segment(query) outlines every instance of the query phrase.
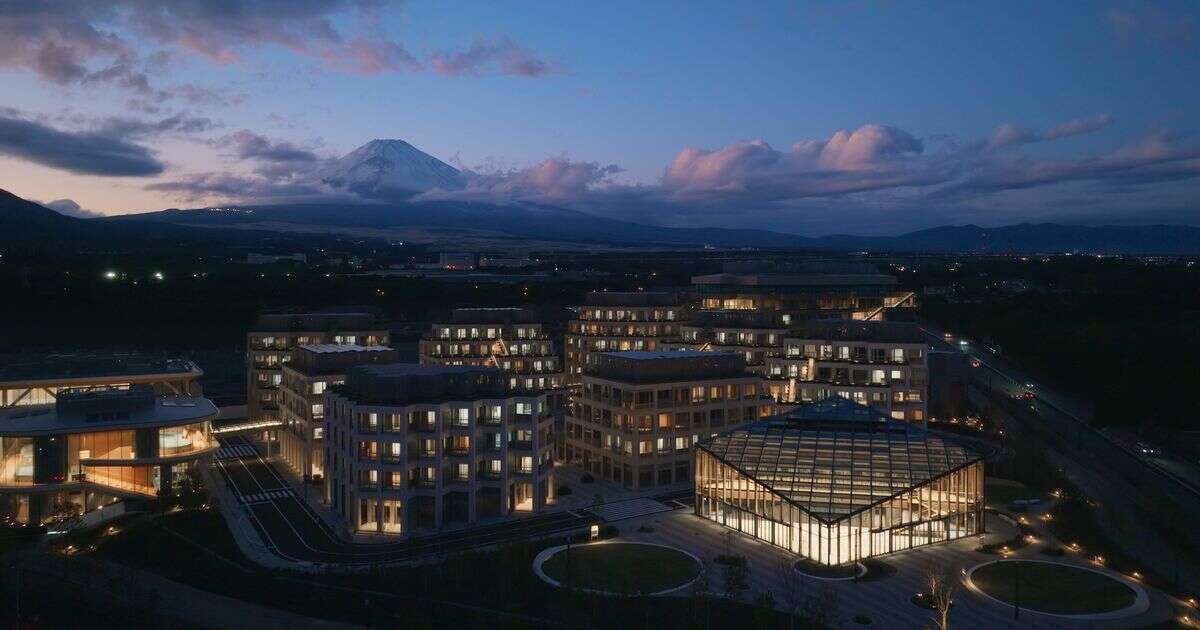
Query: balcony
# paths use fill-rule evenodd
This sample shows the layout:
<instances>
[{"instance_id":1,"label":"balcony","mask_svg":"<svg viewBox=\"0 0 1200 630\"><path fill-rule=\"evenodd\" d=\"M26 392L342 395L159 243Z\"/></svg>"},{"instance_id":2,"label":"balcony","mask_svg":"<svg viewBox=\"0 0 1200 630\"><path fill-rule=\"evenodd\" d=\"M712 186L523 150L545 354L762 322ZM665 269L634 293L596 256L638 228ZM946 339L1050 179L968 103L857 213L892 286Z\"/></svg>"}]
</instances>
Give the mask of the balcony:
<instances>
[{"instance_id":1,"label":"balcony","mask_svg":"<svg viewBox=\"0 0 1200 630\"><path fill-rule=\"evenodd\" d=\"M501 480L503 475L502 471L480 471L476 473L476 478L483 481L497 481Z\"/></svg>"},{"instance_id":2,"label":"balcony","mask_svg":"<svg viewBox=\"0 0 1200 630\"><path fill-rule=\"evenodd\" d=\"M436 433L438 430L438 425L435 423L413 423L409 425L409 431L420 433Z\"/></svg>"},{"instance_id":3,"label":"balcony","mask_svg":"<svg viewBox=\"0 0 1200 630\"><path fill-rule=\"evenodd\" d=\"M461 448L457 447L452 447L444 450L445 455L449 457L466 457L470 456L470 447L464 447Z\"/></svg>"},{"instance_id":4,"label":"balcony","mask_svg":"<svg viewBox=\"0 0 1200 630\"><path fill-rule=\"evenodd\" d=\"M533 450L534 446L532 440L512 440L508 442L508 448L511 450Z\"/></svg>"},{"instance_id":5,"label":"balcony","mask_svg":"<svg viewBox=\"0 0 1200 630\"><path fill-rule=\"evenodd\" d=\"M420 478L411 480L408 485L410 489L423 489L427 490L436 488L437 484L436 480Z\"/></svg>"}]
</instances>

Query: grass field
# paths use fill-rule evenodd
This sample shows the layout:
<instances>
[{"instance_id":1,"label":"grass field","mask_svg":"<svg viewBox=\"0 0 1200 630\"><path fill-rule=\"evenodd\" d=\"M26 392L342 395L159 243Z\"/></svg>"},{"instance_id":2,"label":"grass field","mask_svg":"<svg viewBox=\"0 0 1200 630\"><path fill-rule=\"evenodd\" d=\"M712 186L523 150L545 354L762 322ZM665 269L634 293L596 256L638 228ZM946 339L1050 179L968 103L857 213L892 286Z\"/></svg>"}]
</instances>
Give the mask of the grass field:
<instances>
[{"instance_id":1,"label":"grass field","mask_svg":"<svg viewBox=\"0 0 1200 630\"><path fill-rule=\"evenodd\" d=\"M1042 498L1041 494L1037 491L1029 488L1024 484L1014 481L1002 479L986 479L985 484L985 495L989 503L993 505L1005 505L1017 500L1036 499Z\"/></svg>"},{"instance_id":2,"label":"grass field","mask_svg":"<svg viewBox=\"0 0 1200 630\"><path fill-rule=\"evenodd\" d=\"M1116 580L1090 570L1066 565L1041 562L1003 561L982 567L972 572L971 579L976 586L992 597L1011 604L1014 599L1015 588L1014 575L1019 571L1020 607L1038 611L1059 614L1086 614L1108 612L1125 608L1135 603L1136 595L1132 589Z\"/></svg>"},{"instance_id":3,"label":"grass field","mask_svg":"<svg viewBox=\"0 0 1200 630\"><path fill-rule=\"evenodd\" d=\"M608 543L572 547L570 554L571 587L625 594L652 593L687 584L698 575L700 568L697 562L685 553L664 547L625 543ZM564 549L544 561L542 568L546 575L563 584L567 584L567 555Z\"/></svg>"}]
</instances>

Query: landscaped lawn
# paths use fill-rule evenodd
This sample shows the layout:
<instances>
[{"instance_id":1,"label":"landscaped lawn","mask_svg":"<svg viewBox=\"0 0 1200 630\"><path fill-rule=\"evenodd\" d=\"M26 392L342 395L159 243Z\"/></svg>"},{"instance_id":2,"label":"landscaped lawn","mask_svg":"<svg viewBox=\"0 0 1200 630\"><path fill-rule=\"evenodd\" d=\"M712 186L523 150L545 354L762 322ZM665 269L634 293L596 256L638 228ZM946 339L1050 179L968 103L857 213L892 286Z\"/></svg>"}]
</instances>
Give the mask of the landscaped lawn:
<instances>
[{"instance_id":1,"label":"landscaped lawn","mask_svg":"<svg viewBox=\"0 0 1200 630\"><path fill-rule=\"evenodd\" d=\"M698 575L700 567L693 558L677 550L657 546L626 543L607 543L571 547L570 554L571 587L626 594L652 593L669 589L688 583ZM542 569L547 576L566 586L567 553L563 549L543 562Z\"/></svg>"},{"instance_id":2,"label":"landscaped lawn","mask_svg":"<svg viewBox=\"0 0 1200 630\"><path fill-rule=\"evenodd\" d=\"M1009 504L1017 500L1038 499L1043 497L1040 492L1031 489L1019 482L1002 479L986 479L985 484L985 494L987 501L993 505Z\"/></svg>"},{"instance_id":3,"label":"landscaped lawn","mask_svg":"<svg viewBox=\"0 0 1200 630\"><path fill-rule=\"evenodd\" d=\"M1014 598L1014 573L1019 570L1020 607L1038 611L1059 614L1083 614L1107 612L1126 608L1134 603L1137 595L1131 588L1114 579L1086 569L1061 564L1019 561L1002 561L979 568L971 574L971 579L976 586L992 597L1011 604Z\"/></svg>"}]
</instances>

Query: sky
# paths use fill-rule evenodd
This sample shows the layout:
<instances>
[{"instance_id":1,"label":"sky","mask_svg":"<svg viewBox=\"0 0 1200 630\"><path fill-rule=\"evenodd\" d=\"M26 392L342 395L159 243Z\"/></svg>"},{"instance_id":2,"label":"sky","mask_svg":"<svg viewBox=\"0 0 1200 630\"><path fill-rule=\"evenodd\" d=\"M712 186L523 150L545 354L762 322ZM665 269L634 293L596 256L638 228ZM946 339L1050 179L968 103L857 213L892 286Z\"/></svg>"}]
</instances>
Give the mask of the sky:
<instances>
[{"instance_id":1,"label":"sky","mask_svg":"<svg viewBox=\"0 0 1200 630\"><path fill-rule=\"evenodd\" d=\"M313 176L323 164L375 138L399 138L464 171L464 189L428 191L423 197L550 204L643 223L768 229L801 234L893 234L946 224L1006 225L1023 222L1200 225L1200 3L1191 0L1132 2L794 2L389 2L382 0L0 0L0 188L80 216L309 198L322 193Z\"/></svg>"}]
</instances>

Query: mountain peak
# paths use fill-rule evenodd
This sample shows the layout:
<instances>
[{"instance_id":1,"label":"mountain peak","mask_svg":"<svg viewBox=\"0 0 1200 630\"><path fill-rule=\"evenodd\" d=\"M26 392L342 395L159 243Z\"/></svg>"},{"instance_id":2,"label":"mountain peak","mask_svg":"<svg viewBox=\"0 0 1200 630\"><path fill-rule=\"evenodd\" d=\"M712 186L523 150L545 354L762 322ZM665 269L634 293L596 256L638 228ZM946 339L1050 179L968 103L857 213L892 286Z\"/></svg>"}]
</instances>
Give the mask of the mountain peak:
<instances>
[{"instance_id":1,"label":"mountain peak","mask_svg":"<svg viewBox=\"0 0 1200 630\"><path fill-rule=\"evenodd\" d=\"M356 193L365 197L387 199L405 199L434 188L453 190L461 188L463 184L461 175L457 169L418 149L406 141L398 139L373 139L323 169L318 176L321 181L330 186Z\"/></svg>"}]
</instances>

